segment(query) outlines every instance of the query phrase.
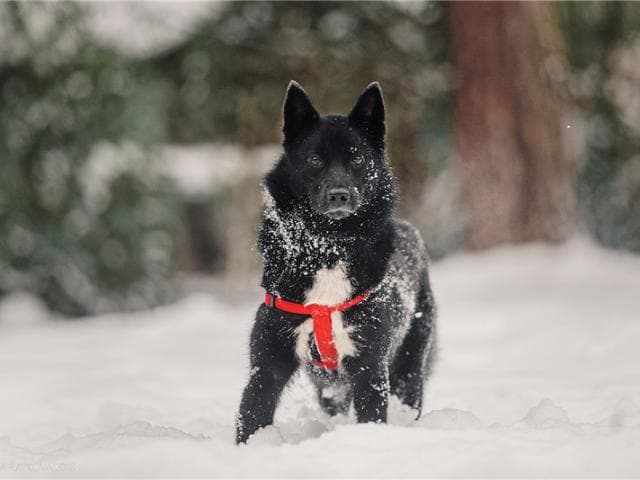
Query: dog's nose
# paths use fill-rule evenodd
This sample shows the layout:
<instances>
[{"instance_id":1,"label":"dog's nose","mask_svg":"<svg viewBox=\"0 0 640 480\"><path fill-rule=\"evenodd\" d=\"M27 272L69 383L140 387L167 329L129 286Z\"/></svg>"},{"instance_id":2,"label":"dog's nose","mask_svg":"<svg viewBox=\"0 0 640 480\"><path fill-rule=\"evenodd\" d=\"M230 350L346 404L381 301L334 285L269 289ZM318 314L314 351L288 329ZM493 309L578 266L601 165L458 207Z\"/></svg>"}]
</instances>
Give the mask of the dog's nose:
<instances>
[{"instance_id":1,"label":"dog's nose","mask_svg":"<svg viewBox=\"0 0 640 480\"><path fill-rule=\"evenodd\" d=\"M327 191L327 199L329 203L333 206L338 207L342 206L348 203L350 199L350 193L348 189L344 188L332 188Z\"/></svg>"}]
</instances>

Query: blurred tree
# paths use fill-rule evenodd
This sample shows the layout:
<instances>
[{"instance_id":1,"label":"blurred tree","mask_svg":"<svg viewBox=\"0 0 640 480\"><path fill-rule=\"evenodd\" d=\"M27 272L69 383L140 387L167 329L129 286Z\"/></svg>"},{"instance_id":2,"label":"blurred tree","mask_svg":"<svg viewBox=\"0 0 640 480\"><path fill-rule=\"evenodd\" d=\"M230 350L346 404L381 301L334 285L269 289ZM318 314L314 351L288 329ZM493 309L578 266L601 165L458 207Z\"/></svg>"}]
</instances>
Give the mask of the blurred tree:
<instances>
[{"instance_id":1,"label":"blurred tree","mask_svg":"<svg viewBox=\"0 0 640 480\"><path fill-rule=\"evenodd\" d=\"M192 33L163 53L133 60L97 44L86 29L82 3L0 3L0 294L19 288L40 294L54 309L72 315L123 308L143 308L171 297L176 242L181 243L183 262L194 269L249 272L253 261L248 253L260 203L241 189L257 193L257 165L238 183L191 203L184 215L189 227L176 236L177 224L185 206L177 207L172 188L155 170L150 145L171 142L230 141L248 147L279 141L280 110L286 84L292 77L302 82L321 111L347 112L364 86L374 79L382 82L387 102L390 158L403 189L401 213L419 221L431 241L430 230L448 230L434 250L440 256L460 246L464 221L451 228L458 218L470 217L466 244L478 249L504 242L564 239L574 225L574 159L582 159L577 183L580 211L593 235L604 244L640 251L640 56L640 5L632 3L575 3L295 2L225 2ZM440 178L432 203L443 221L436 223L419 209L426 179ZM456 140L466 208L457 208L457 172L448 165L453 134ZM567 155L563 143L568 132L580 151ZM257 156L247 151L241 162L258 165ZM456 71L455 99L449 57ZM454 208L442 201L453 190ZM568 114L577 127L566 130Z\"/></svg>"},{"instance_id":2,"label":"blurred tree","mask_svg":"<svg viewBox=\"0 0 640 480\"><path fill-rule=\"evenodd\" d=\"M579 110L584 126L583 160L578 183L578 191L582 215L589 230L596 239L607 246L627 249L640 252L640 19L640 4L633 2L597 2L582 4L563 2L558 5L567 47L567 56L570 68L567 81L572 98Z\"/></svg>"},{"instance_id":3,"label":"blurred tree","mask_svg":"<svg viewBox=\"0 0 640 480\"><path fill-rule=\"evenodd\" d=\"M113 52L96 46L83 29L81 5L74 3L0 3L0 276L0 294L21 288L39 294L51 308L68 315L75 315L126 308L144 308L170 297L172 290L170 282L177 214L171 187L153 171L148 153L131 142L120 147L102 142L128 139L144 143L164 140L166 133L166 83L149 69L134 70Z\"/></svg>"},{"instance_id":4,"label":"blurred tree","mask_svg":"<svg viewBox=\"0 0 640 480\"><path fill-rule=\"evenodd\" d=\"M348 2L229 2L184 43L157 58L155 64L171 78L180 94L172 104L171 129L173 139L184 142L227 139L248 147L279 141L281 109L285 89L290 79L296 79L305 87L318 107L324 112L348 112L361 90L373 80L381 81L388 105L389 153L406 200L405 211L410 210L420 198L428 164L420 133L426 128L441 129L442 117L426 116L430 104L442 112L442 97L447 95L449 84L444 44L442 7L438 3Z\"/></svg>"},{"instance_id":5,"label":"blurred tree","mask_svg":"<svg viewBox=\"0 0 640 480\"><path fill-rule=\"evenodd\" d=\"M454 2L449 4L450 48L456 75L454 126L463 189L469 216L467 245L472 248L486 248L502 243L513 243L536 240L563 241L573 231L575 219L574 168L563 150L563 127L558 95L544 68L549 48L559 50L554 5L537 2Z\"/></svg>"}]
</instances>

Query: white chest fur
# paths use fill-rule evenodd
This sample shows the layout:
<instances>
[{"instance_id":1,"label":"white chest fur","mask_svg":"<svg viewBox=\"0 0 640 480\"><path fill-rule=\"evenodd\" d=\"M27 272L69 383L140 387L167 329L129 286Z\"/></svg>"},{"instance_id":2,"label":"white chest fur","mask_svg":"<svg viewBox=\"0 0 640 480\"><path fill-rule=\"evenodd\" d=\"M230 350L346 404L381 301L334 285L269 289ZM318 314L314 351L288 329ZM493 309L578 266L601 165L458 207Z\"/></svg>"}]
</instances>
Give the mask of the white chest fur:
<instances>
[{"instance_id":1,"label":"white chest fur","mask_svg":"<svg viewBox=\"0 0 640 480\"><path fill-rule=\"evenodd\" d=\"M353 287L347 276L343 265L339 263L331 269L323 268L316 273L312 287L305 293L305 304L337 305L351 298L353 291ZM357 355L357 350L350 337L353 328L344 326L342 312L333 312L331 315L333 336L338 354L338 359L340 363L344 356L353 356ZM295 329L296 341L296 354L300 360L306 360L310 358L308 338L313 331L313 320L309 318Z\"/></svg>"}]
</instances>

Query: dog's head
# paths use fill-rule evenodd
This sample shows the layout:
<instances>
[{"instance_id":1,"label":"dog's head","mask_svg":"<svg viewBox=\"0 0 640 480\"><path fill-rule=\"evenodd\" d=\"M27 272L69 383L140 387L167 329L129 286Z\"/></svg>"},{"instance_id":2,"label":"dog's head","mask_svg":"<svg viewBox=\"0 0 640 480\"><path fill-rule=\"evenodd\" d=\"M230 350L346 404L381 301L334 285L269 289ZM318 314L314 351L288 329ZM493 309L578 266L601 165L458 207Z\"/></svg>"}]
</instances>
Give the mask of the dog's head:
<instances>
[{"instance_id":1,"label":"dog's head","mask_svg":"<svg viewBox=\"0 0 640 480\"><path fill-rule=\"evenodd\" d=\"M283 126L285 154L283 160L287 165L290 189L297 201L306 204L314 213L334 221L341 220L356 214L360 208L373 202L375 195L380 193L379 183L388 179L385 157L385 108L379 83L372 83L363 91L348 116L329 115L320 116L301 86L292 80L287 90L283 110L284 122Z\"/></svg>"}]
</instances>

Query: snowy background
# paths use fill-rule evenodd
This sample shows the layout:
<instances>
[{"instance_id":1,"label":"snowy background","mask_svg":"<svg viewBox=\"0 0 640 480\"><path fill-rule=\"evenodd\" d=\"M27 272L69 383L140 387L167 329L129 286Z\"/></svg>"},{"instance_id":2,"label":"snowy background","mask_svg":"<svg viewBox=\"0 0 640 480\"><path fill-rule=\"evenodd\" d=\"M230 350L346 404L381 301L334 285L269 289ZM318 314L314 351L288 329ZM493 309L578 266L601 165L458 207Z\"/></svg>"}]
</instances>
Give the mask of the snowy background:
<instances>
[{"instance_id":1,"label":"snowy background","mask_svg":"<svg viewBox=\"0 0 640 480\"><path fill-rule=\"evenodd\" d=\"M212 285L207 294L197 290L176 304L135 315L107 315L79 323L49 321L47 312L31 296L15 294L0 304L0 322L20 321L3 327L0 339L0 432L0 455L3 475L118 476L373 477L472 476L634 477L640 475L640 324L637 317L640 306L640 258L605 251L582 239L575 239L561 247L533 246L499 249L482 255L457 255L433 266L433 285L439 304L439 360L428 386L425 411L418 423L409 422L399 404L392 404L390 425L356 425L351 417L330 418L320 411L304 378L299 378L288 390L276 416L275 425L259 432L245 447L233 445L233 418L247 373L247 336L261 292L248 291L231 303Z\"/></svg>"},{"instance_id":2,"label":"snowy background","mask_svg":"<svg viewBox=\"0 0 640 480\"><path fill-rule=\"evenodd\" d=\"M0 478L8 477L506 477L640 477L640 89L640 6L634 2L585 3L287 2L184 2L0 3ZM420 228L433 258L431 277L438 307L439 356L427 386L424 416L414 423L400 405L392 402L389 425L356 425L353 415L330 418L317 407L311 387L302 376L287 388L274 425L259 432L245 446L234 446L234 417L248 373L248 336L261 295L255 234L261 211L260 178L280 155L280 108L286 86L291 78L301 81L321 112L346 112L365 85L379 79L385 92L390 159L403 195L397 210Z\"/></svg>"}]
</instances>

